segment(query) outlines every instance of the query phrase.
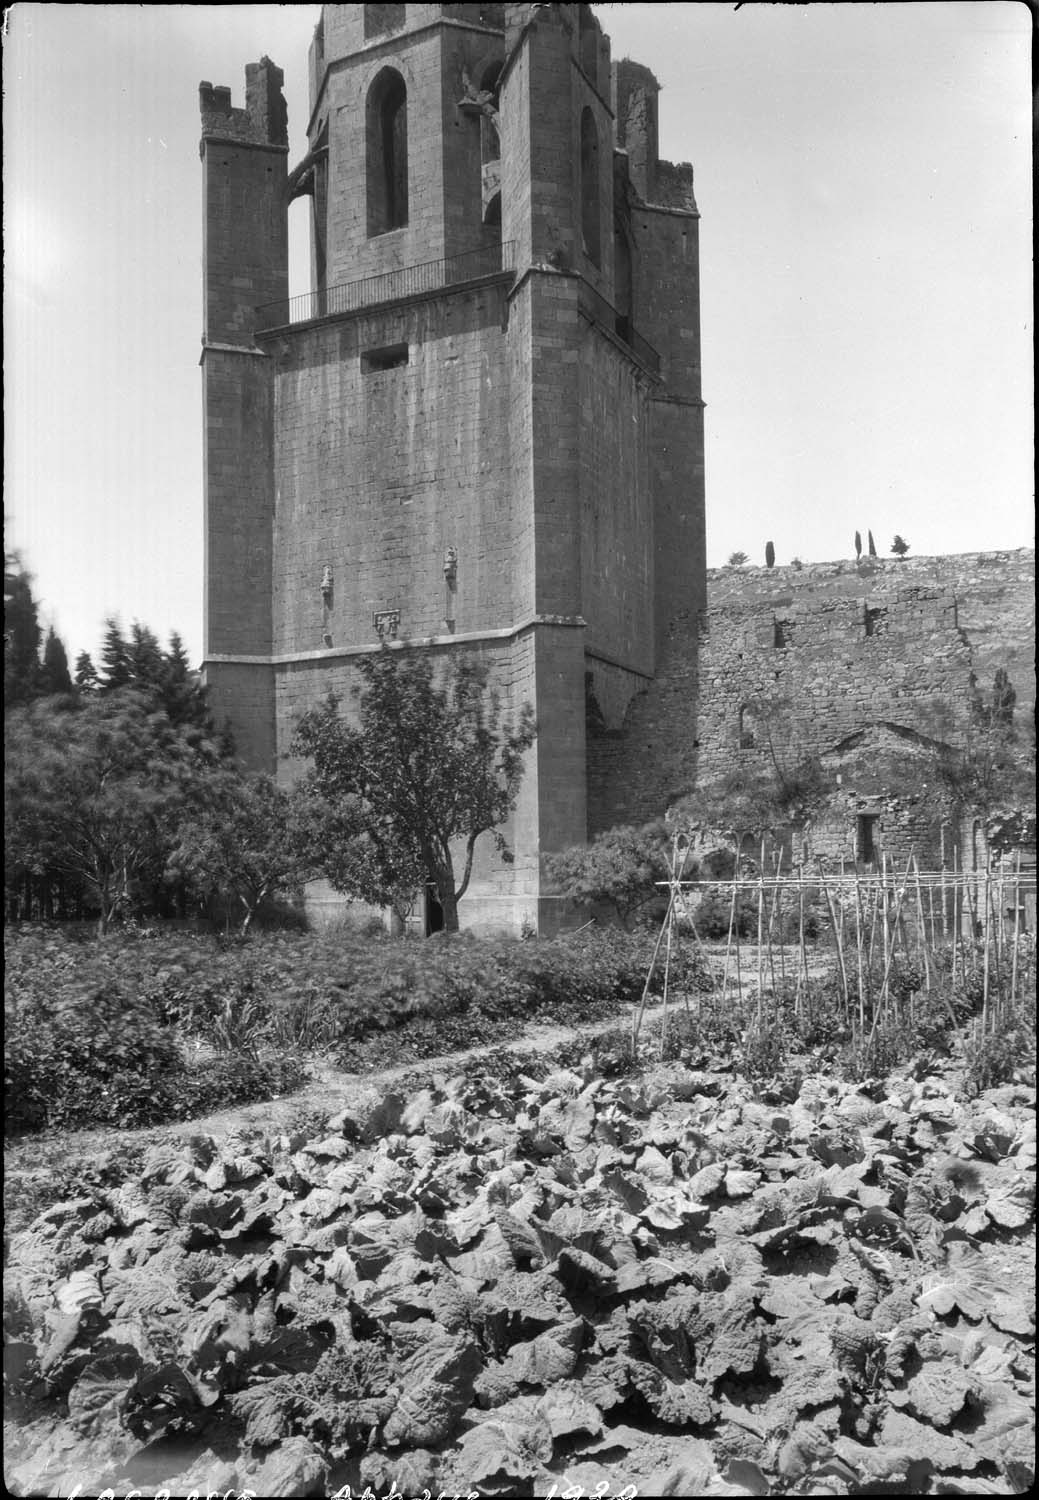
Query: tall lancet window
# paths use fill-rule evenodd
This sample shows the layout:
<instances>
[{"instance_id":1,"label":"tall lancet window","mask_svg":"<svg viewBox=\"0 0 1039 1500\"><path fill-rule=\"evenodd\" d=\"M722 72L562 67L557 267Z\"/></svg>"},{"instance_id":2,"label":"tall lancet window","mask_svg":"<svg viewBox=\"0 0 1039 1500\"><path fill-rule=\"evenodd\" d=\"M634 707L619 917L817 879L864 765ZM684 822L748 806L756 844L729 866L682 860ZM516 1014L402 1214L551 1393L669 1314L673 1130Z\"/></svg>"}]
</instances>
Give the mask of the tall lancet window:
<instances>
[{"instance_id":1,"label":"tall lancet window","mask_svg":"<svg viewBox=\"0 0 1039 1500\"><path fill-rule=\"evenodd\" d=\"M367 109L366 171L367 175L368 235L373 237L408 223L408 159L407 92L403 77L393 69L386 68L379 73L369 91Z\"/></svg>"}]
</instances>

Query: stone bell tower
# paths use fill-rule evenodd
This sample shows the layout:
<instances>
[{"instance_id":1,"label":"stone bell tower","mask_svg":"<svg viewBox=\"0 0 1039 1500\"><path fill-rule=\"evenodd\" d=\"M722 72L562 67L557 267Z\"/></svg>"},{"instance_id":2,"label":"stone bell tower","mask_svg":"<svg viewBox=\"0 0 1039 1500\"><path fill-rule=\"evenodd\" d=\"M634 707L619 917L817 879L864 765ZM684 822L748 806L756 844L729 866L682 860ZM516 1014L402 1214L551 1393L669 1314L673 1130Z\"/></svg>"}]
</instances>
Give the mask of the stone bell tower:
<instances>
[{"instance_id":1,"label":"stone bell tower","mask_svg":"<svg viewBox=\"0 0 1039 1500\"><path fill-rule=\"evenodd\" d=\"M704 587L702 402L700 398L697 226L691 169L658 161L655 79L636 63L611 64L609 44L588 5L325 5L311 48L307 150L288 172L279 71L266 61L248 70L247 108L232 110L227 91L203 86L203 158L206 176L206 400L207 674L216 711L228 714L251 761L293 775L287 755L295 715L334 689L349 704L357 659L388 638L445 657L460 650L483 658L507 703L534 705L540 727L507 836L516 862L504 866L484 839L460 921L487 930L552 929L561 913L542 876L542 855L584 840L589 827L588 703L609 727L619 727L629 701L652 681L675 617L702 604ZM290 199L311 200L311 293L287 300L284 224Z\"/></svg>"}]
</instances>

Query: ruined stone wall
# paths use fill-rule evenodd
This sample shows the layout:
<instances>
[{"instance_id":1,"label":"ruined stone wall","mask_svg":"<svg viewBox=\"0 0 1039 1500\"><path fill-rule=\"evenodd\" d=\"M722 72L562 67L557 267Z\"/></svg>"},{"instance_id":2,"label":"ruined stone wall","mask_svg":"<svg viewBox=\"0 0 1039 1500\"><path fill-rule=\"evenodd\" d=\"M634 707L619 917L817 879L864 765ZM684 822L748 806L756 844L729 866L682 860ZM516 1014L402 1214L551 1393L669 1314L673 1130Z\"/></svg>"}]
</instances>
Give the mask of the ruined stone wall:
<instances>
[{"instance_id":1,"label":"ruined stone wall","mask_svg":"<svg viewBox=\"0 0 1039 1500\"><path fill-rule=\"evenodd\" d=\"M788 764L816 754L858 795L855 816L868 811L871 796L887 819L877 826L893 852L925 845L924 825L932 845L939 822L925 780L894 805L894 788L914 753L925 766L935 743L961 743L968 721L973 675L987 693L996 667L1005 666L1018 695L1018 715L1028 715L1034 704L1034 552L1024 551L941 558L826 563L798 569L723 569L708 574L708 608L698 619L691 614L672 631L662 673L632 701L621 731L600 728L589 740L589 831L657 816L677 797L733 769L767 765L773 749ZM853 836L847 819L824 838L836 856ZM867 729L874 740L855 741Z\"/></svg>"},{"instance_id":2,"label":"ruined stone wall","mask_svg":"<svg viewBox=\"0 0 1039 1500\"><path fill-rule=\"evenodd\" d=\"M856 600L869 608L872 593L887 593L901 586L937 588L952 594L956 605L956 624L970 640L973 668L983 690L989 688L996 668L1005 667L1018 692L1018 704L1029 709L1035 703L1035 549L1023 549L890 559L853 559L807 565L801 569L752 567L718 569L709 573L711 610L724 610L729 604L744 605L756 603L763 609L786 593L799 600Z\"/></svg>"}]
</instances>

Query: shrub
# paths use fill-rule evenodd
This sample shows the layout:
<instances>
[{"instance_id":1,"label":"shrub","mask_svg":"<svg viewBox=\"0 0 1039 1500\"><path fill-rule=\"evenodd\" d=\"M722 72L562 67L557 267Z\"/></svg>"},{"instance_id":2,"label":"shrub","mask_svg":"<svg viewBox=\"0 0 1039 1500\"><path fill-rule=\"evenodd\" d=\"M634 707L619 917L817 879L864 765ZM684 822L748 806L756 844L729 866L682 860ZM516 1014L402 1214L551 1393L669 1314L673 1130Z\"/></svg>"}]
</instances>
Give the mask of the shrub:
<instances>
[{"instance_id":1,"label":"shrub","mask_svg":"<svg viewBox=\"0 0 1039 1500\"><path fill-rule=\"evenodd\" d=\"M52 1005L30 1004L7 1007L5 1045L5 1130L14 1131L98 1123L121 1125L145 1124L168 1117L170 1092L185 1066L174 1032L158 1024L149 1006L131 1000L115 982L58 997Z\"/></svg>"},{"instance_id":2,"label":"shrub","mask_svg":"<svg viewBox=\"0 0 1039 1500\"><path fill-rule=\"evenodd\" d=\"M237 992L231 982L234 964L242 964L243 951L181 934L156 936L154 929L114 937L100 945L44 930L8 935L5 980L5 1132L98 1125L144 1126L270 1096L297 1087L303 1072L295 1057L263 1061L258 1050L270 1033L270 1015L263 1010L262 969L242 972ZM215 1060L186 1062L182 1041L187 1033L205 1035L224 1050ZM251 993L255 1002L252 1018L238 1016L226 997ZM215 977L206 974L206 963L215 959Z\"/></svg>"},{"instance_id":3,"label":"shrub","mask_svg":"<svg viewBox=\"0 0 1039 1500\"><path fill-rule=\"evenodd\" d=\"M721 890L709 888L692 915L700 937L712 940L724 940L728 936L732 911L731 893ZM732 932L742 937L756 935L758 915L756 896L750 892L738 892L737 897Z\"/></svg>"}]
</instances>

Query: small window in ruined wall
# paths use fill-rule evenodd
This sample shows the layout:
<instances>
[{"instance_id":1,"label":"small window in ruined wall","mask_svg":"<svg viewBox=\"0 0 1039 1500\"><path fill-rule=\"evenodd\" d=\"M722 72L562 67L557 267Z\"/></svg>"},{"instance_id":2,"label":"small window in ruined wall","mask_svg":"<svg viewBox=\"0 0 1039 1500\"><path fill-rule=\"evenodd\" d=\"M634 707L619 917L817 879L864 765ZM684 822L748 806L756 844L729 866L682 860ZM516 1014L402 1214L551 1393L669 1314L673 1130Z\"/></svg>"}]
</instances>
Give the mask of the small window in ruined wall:
<instances>
[{"instance_id":1,"label":"small window in ruined wall","mask_svg":"<svg viewBox=\"0 0 1039 1500\"><path fill-rule=\"evenodd\" d=\"M366 155L368 235L372 237L406 225L408 221L408 141L407 92L403 77L393 69L385 68L378 74L369 91L366 112Z\"/></svg>"},{"instance_id":2,"label":"small window in ruined wall","mask_svg":"<svg viewBox=\"0 0 1039 1500\"><path fill-rule=\"evenodd\" d=\"M739 710L738 725L738 742L740 750L753 749L756 744L754 717L752 711L742 706Z\"/></svg>"},{"instance_id":3,"label":"small window in ruined wall","mask_svg":"<svg viewBox=\"0 0 1039 1500\"><path fill-rule=\"evenodd\" d=\"M886 633L887 610L879 607L871 609L867 607L865 611L865 634L867 638Z\"/></svg>"},{"instance_id":4,"label":"small window in ruined wall","mask_svg":"<svg viewBox=\"0 0 1039 1500\"><path fill-rule=\"evenodd\" d=\"M773 625L773 644L776 649L784 649L790 644L791 636L791 626L789 620L774 618Z\"/></svg>"},{"instance_id":5,"label":"small window in ruined wall","mask_svg":"<svg viewBox=\"0 0 1039 1500\"><path fill-rule=\"evenodd\" d=\"M868 864L875 862L877 855L877 826L880 818L875 814L861 814L857 816L856 839L856 858L859 863Z\"/></svg>"},{"instance_id":6,"label":"small window in ruined wall","mask_svg":"<svg viewBox=\"0 0 1039 1500\"><path fill-rule=\"evenodd\" d=\"M599 136L593 113L589 106L582 111L580 130L581 190L581 222L584 254L598 267L601 263Z\"/></svg>"},{"instance_id":7,"label":"small window in ruined wall","mask_svg":"<svg viewBox=\"0 0 1039 1500\"><path fill-rule=\"evenodd\" d=\"M406 8L404 3L398 4L364 4L364 34L366 40L400 29L405 23Z\"/></svg>"}]
</instances>

